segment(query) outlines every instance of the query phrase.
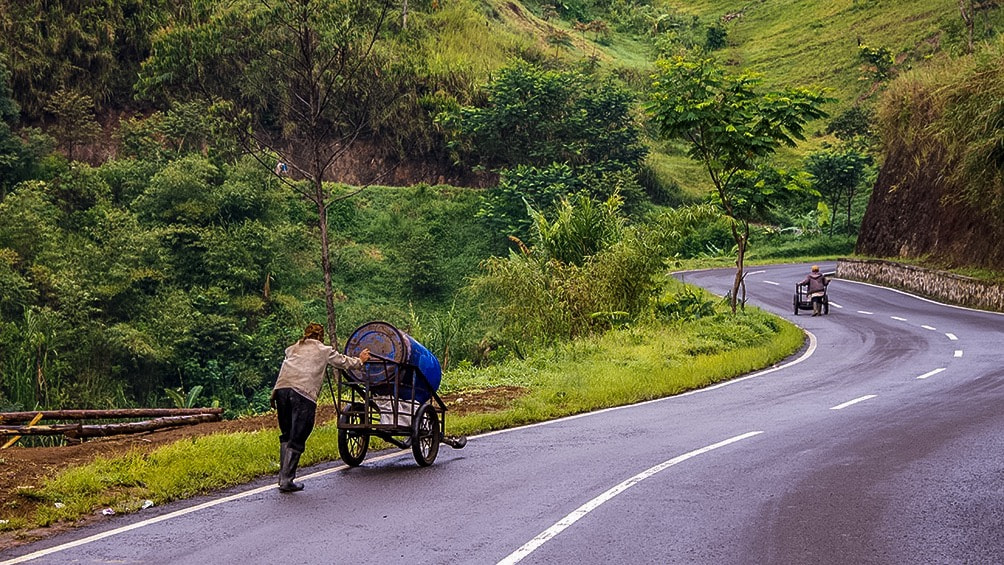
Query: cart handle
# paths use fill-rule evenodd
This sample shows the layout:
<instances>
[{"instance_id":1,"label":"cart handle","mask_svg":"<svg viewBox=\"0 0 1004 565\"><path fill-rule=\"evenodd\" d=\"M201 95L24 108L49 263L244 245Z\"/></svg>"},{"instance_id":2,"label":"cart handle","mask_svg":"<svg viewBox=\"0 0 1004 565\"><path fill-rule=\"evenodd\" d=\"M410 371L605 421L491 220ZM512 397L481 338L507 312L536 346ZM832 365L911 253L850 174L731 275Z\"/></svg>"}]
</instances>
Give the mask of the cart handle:
<instances>
[{"instance_id":1,"label":"cart handle","mask_svg":"<svg viewBox=\"0 0 1004 565\"><path fill-rule=\"evenodd\" d=\"M378 354L371 352L369 354L370 357L386 363L391 363L396 364L398 363L394 360L387 358L384 357Z\"/></svg>"}]
</instances>

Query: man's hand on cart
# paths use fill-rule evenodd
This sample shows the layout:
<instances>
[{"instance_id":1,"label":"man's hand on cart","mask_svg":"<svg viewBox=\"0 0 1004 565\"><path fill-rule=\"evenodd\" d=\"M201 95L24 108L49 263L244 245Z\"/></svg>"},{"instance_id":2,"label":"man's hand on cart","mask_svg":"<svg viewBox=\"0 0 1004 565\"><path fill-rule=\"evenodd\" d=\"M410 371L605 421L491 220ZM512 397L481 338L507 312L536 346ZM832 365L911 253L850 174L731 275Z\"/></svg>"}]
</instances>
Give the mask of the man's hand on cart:
<instances>
[{"instance_id":1,"label":"man's hand on cart","mask_svg":"<svg viewBox=\"0 0 1004 565\"><path fill-rule=\"evenodd\" d=\"M371 356L370 352L368 348L362 350L359 354L358 358L364 363L368 362Z\"/></svg>"}]
</instances>

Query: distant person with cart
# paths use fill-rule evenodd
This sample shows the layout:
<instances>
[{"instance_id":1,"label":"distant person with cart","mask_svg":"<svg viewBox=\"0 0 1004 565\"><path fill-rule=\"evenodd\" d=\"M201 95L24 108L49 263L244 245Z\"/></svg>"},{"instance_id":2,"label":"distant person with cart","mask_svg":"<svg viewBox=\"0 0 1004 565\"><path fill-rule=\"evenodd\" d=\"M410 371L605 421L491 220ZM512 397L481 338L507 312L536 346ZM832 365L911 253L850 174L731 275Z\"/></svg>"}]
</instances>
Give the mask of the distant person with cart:
<instances>
[{"instance_id":1,"label":"distant person with cart","mask_svg":"<svg viewBox=\"0 0 1004 565\"><path fill-rule=\"evenodd\" d=\"M327 366L343 369L361 370L370 357L369 349L363 349L357 357L343 355L334 348L323 343L324 329L321 324L311 323L305 328L303 336L295 343L286 348L285 355L278 377L270 398L270 404L276 410L280 433L280 457L279 490L283 492L295 492L304 489L303 484L294 482L297 467L307 439L314 427L317 401L326 371Z\"/></svg>"},{"instance_id":2,"label":"distant person with cart","mask_svg":"<svg viewBox=\"0 0 1004 565\"><path fill-rule=\"evenodd\" d=\"M826 289L830 281L820 272L820 267L813 265L810 273L798 286L803 287L807 287L807 293L811 300L812 304L813 312L812 316L819 316L821 313L822 304Z\"/></svg>"}]
</instances>

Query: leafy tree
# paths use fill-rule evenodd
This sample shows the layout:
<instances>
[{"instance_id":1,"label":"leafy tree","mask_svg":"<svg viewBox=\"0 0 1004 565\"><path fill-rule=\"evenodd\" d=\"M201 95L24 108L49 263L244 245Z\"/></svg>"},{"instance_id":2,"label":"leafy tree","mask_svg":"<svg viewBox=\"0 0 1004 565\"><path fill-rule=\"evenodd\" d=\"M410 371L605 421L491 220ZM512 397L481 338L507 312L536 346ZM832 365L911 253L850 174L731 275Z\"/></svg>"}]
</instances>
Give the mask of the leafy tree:
<instances>
[{"instance_id":1,"label":"leafy tree","mask_svg":"<svg viewBox=\"0 0 1004 565\"><path fill-rule=\"evenodd\" d=\"M813 178L813 186L825 200L831 211L830 226L830 235L832 236L837 212L841 207L846 210L845 232L851 235L851 207L858 190L865 178L867 169L872 163L872 158L853 149L836 150L828 149L809 155L806 164L806 170Z\"/></svg>"},{"instance_id":2,"label":"leafy tree","mask_svg":"<svg viewBox=\"0 0 1004 565\"><path fill-rule=\"evenodd\" d=\"M874 117L871 112L859 106L855 106L835 116L827 125L826 132L845 142L853 142L857 145L865 146L870 145L874 137L872 122Z\"/></svg>"},{"instance_id":3,"label":"leafy tree","mask_svg":"<svg viewBox=\"0 0 1004 565\"><path fill-rule=\"evenodd\" d=\"M398 91L391 61L378 47L378 40L394 4L386 0L352 0L340 3L311 0L284 0L272 3L261 0L243 0L218 6L206 20L170 31L159 38L156 56L145 63L140 83L140 93L168 95L174 93L193 98L216 97L226 102L218 105L240 120L244 145L271 171L278 161L287 165L290 176L282 179L316 209L329 337L337 346L337 329L327 214L332 201L353 196L357 191L341 191L323 181L330 168L371 125L375 109L391 105Z\"/></svg>"},{"instance_id":4,"label":"leafy tree","mask_svg":"<svg viewBox=\"0 0 1004 565\"><path fill-rule=\"evenodd\" d=\"M736 272L730 297L731 308L735 312L744 275L744 261L749 242L751 215L759 207L770 206L772 200L758 193L755 182L751 193L743 176L784 145L793 146L803 137L803 129L808 120L827 116L819 107L829 100L819 92L800 88L763 92L758 91L759 78L747 73L730 75L712 58L676 58L660 60L653 84L652 100L646 106L663 137L681 139L688 143L688 155L704 165L714 186L717 203L732 221L732 233L736 246Z\"/></svg>"},{"instance_id":5,"label":"leafy tree","mask_svg":"<svg viewBox=\"0 0 1004 565\"><path fill-rule=\"evenodd\" d=\"M647 151L640 141L640 132L630 113L633 96L626 90L611 82L595 84L580 73L548 70L520 62L501 70L497 79L488 85L488 101L484 107L463 107L457 112L440 115L439 120L451 134L451 144L461 162L483 165L497 170L522 165L545 167L557 162L578 166L589 164L607 171L635 167Z\"/></svg>"},{"instance_id":6,"label":"leafy tree","mask_svg":"<svg viewBox=\"0 0 1004 565\"><path fill-rule=\"evenodd\" d=\"M45 106L45 110L55 116L55 124L49 128L49 133L54 136L70 160L76 159L76 148L94 141L101 133L102 129L95 119L94 114L94 103L90 97L77 92L58 89L49 99Z\"/></svg>"},{"instance_id":7,"label":"leafy tree","mask_svg":"<svg viewBox=\"0 0 1004 565\"><path fill-rule=\"evenodd\" d=\"M633 210L643 196L634 173L647 152L640 140L640 132L631 115L632 95L612 82L593 83L580 73L546 70L524 62L502 69L498 78L488 86L489 98L486 107L465 107L454 113L440 115L439 120L451 134L451 145L461 162L482 164L500 171L500 184L488 192L481 213L500 233L526 239L532 222L525 211L527 204L540 211L549 211L559 197L584 192L603 201L619 190L625 199L626 208Z\"/></svg>"}]
</instances>

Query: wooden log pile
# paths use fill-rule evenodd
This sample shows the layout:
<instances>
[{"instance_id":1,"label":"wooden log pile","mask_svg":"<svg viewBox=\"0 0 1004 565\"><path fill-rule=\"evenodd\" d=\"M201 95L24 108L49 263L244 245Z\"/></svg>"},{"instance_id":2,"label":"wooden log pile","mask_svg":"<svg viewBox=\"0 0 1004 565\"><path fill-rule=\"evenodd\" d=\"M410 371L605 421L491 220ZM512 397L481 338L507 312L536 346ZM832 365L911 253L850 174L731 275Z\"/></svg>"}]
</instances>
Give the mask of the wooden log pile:
<instances>
[{"instance_id":1,"label":"wooden log pile","mask_svg":"<svg viewBox=\"0 0 1004 565\"><path fill-rule=\"evenodd\" d=\"M88 438L153 431L166 428L221 420L222 416L222 408L189 408L185 409L125 409L103 410L67 410L0 413L0 436L55 435L62 435L69 439L78 441ZM137 421L91 424L83 424L87 420L116 420L146 418ZM69 420L78 420L70 423L38 424L42 420L62 422Z\"/></svg>"}]
</instances>

